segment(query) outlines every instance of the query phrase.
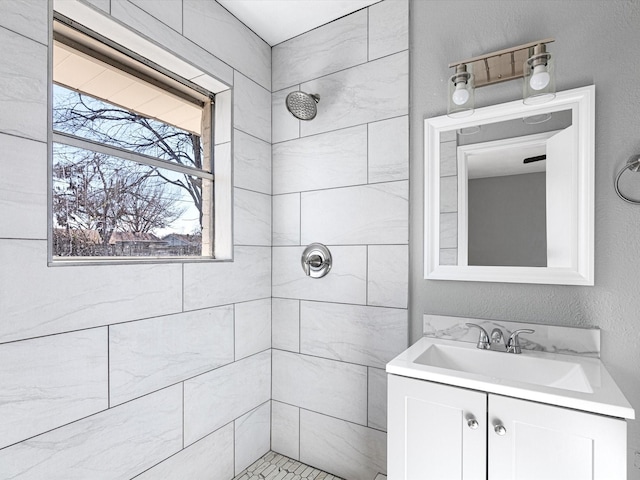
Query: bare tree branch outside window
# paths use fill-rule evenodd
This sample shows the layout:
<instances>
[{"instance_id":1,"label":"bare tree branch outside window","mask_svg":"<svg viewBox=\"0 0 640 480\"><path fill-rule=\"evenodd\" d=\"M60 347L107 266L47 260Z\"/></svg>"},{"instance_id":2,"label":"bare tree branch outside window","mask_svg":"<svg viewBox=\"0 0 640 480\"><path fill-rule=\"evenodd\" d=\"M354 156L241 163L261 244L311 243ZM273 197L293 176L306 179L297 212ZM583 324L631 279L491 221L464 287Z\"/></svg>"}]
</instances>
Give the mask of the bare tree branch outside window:
<instances>
[{"instance_id":1,"label":"bare tree branch outside window","mask_svg":"<svg viewBox=\"0 0 640 480\"><path fill-rule=\"evenodd\" d=\"M53 159L53 248L55 256L121 256L201 255L204 208L208 208L209 203L203 199L203 179L197 176L171 170L172 164L208 171L210 166L203 165L203 145L198 135L57 85L54 89L53 131L71 134L96 142L158 159L167 162L167 168L162 168L63 144L54 144Z\"/></svg>"}]
</instances>

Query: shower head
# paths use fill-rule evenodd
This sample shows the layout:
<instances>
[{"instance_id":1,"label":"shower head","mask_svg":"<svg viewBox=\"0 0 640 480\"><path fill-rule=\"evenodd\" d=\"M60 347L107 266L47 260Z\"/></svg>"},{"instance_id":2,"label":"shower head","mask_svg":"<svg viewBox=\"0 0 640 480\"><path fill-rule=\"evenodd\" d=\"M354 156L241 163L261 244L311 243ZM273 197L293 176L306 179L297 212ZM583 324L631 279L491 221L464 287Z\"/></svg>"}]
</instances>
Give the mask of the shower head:
<instances>
[{"instance_id":1,"label":"shower head","mask_svg":"<svg viewBox=\"0 0 640 480\"><path fill-rule=\"evenodd\" d=\"M301 120L310 120L314 119L317 113L317 109L316 104L320 101L320 96L316 94L310 94L299 91L295 91L288 94L286 98L286 106L290 113L295 117Z\"/></svg>"}]
</instances>

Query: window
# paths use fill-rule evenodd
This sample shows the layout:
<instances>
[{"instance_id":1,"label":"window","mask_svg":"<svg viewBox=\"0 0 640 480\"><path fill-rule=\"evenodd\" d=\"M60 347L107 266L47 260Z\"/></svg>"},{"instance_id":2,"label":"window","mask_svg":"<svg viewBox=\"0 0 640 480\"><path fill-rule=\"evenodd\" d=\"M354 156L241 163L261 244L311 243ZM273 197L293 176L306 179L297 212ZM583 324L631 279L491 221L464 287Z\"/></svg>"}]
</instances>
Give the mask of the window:
<instances>
[{"instance_id":1,"label":"window","mask_svg":"<svg viewBox=\"0 0 640 480\"><path fill-rule=\"evenodd\" d=\"M59 22L54 22L52 117L53 135L51 198L51 249L53 259L133 257L161 258L176 257L213 257L213 203L214 195L212 119L213 115L213 95L188 81L169 76L143 61Z\"/></svg>"}]
</instances>

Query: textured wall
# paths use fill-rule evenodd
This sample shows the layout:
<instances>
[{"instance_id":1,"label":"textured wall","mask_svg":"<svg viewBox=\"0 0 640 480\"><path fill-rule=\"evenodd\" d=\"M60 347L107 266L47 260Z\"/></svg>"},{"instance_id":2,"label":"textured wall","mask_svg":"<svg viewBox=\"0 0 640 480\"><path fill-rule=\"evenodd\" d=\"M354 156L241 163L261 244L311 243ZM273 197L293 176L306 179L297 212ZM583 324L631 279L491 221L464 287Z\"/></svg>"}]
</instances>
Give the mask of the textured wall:
<instances>
[{"instance_id":1,"label":"textured wall","mask_svg":"<svg viewBox=\"0 0 640 480\"><path fill-rule=\"evenodd\" d=\"M420 336L422 313L444 314L578 326L588 325L602 328L602 359L635 409L640 413L640 350L637 345L640 338L640 298L637 293L640 259L637 254L640 236L640 207L628 205L618 199L612 186L615 173L633 153L640 153L640 136L637 119L640 106L640 90L637 84L640 68L635 49L640 39L640 3L636 1L433 1L413 0L411 4L411 208L411 278L410 287L411 337L414 341ZM563 90L591 84L596 85L596 130L595 287L588 287L501 284L469 282L427 281L423 279L423 118L446 114L446 82L451 73L447 67L450 62L546 37L556 37L549 49L556 55L557 90ZM477 107L514 100L521 97L521 83L513 82L477 89ZM630 421L629 426L629 478L640 478L640 421ZM640 178L634 178L627 186L630 194L640 194Z\"/></svg>"},{"instance_id":2,"label":"textured wall","mask_svg":"<svg viewBox=\"0 0 640 480\"><path fill-rule=\"evenodd\" d=\"M385 0L283 43L273 48L273 315L272 449L350 480L370 480L386 469L386 377L383 366L407 347L408 222L408 0ZM315 241L328 245L333 255L333 267L329 275L321 279L306 278L299 262L304 246ZM283 100L293 89L321 95L316 119L302 123L288 114Z\"/></svg>"},{"instance_id":3,"label":"textured wall","mask_svg":"<svg viewBox=\"0 0 640 480\"><path fill-rule=\"evenodd\" d=\"M0 0L0 37L3 43L0 59L0 259L0 478L102 478L131 478L145 471L142 479L209 478L228 480L270 448L271 378L271 190L270 47L213 1L93 0L96 12L131 28L208 73L234 86L233 128L229 93L221 93L216 112L216 160L235 151L235 262L205 263L47 267L47 97L49 2ZM77 13L80 5L65 1Z\"/></svg>"}]
</instances>

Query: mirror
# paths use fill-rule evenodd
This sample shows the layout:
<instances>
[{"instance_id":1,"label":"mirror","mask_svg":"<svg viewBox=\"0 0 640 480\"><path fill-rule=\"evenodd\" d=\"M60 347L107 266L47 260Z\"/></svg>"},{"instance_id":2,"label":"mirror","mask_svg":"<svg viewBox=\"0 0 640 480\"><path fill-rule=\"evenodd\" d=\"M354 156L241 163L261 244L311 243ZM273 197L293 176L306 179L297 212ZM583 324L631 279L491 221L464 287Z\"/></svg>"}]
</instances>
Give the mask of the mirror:
<instances>
[{"instance_id":1,"label":"mirror","mask_svg":"<svg viewBox=\"0 0 640 480\"><path fill-rule=\"evenodd\" d=\"M557 93L554 100L542 105L525 105L519 101L477 109L472 116L461 119L442 116L425 120L425 279L580 285L593 285L594 161L594 86Z\"/></svg>"}]
</instances>

